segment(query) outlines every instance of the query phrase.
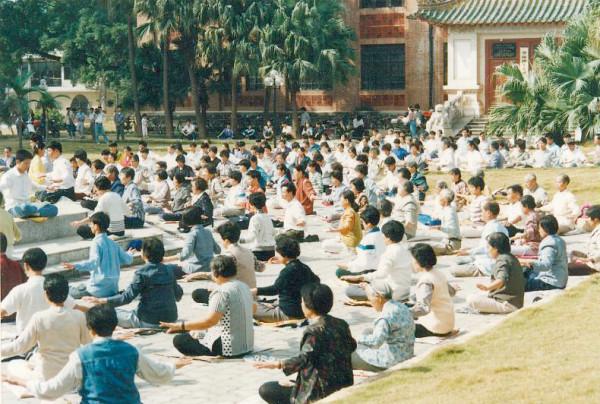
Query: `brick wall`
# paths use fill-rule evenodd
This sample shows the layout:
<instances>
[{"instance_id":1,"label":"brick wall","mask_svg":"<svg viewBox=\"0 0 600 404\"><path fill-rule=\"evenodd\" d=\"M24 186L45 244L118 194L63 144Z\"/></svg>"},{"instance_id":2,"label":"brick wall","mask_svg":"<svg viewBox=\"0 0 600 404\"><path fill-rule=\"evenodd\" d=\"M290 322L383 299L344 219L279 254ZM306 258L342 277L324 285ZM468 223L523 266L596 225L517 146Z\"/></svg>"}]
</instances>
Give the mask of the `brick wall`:
<instances>
[{"instance_id":1,"label":"brick wall","mask_svg":"<svg viewBox=\"0 0 600 404\"><path fill-rule=\"evenodd\" d=\"M296 96L297 105L305 106L309 110L314 107L333 106L333 97L328 94L320 94L316 95L312 94L303 94L301 93Z\"/></svg>"},{"instance_id":2,"label":"brick wall","mask_svg":"<svg viewBox=\"0 0 600 404\"><path fill-rule=\"evenodd\" d=\"M395 12L393 13L365 14L360 15L359 30L359 35L361 39L386 38L399 38L404 37L404 13Z\"/></svg>"},{"instance_id":3,"label":"brick wall","mask_svg":"<svg viewBox=\"0 0 600 404\"><path fill-rule=\"evenodd\" d=\"M395 107L396 109L401 108L406 106L406 99L404 94L360 94L360 102L362 107Z\"/></svg>"}]
</instances>

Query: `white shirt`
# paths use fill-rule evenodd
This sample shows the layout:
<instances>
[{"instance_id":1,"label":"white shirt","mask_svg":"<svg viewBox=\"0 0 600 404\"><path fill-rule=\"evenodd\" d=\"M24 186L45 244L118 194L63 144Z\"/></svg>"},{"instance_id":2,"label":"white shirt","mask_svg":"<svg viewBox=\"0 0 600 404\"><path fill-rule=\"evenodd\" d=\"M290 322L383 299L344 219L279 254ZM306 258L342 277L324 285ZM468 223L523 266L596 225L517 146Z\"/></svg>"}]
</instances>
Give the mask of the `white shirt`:
<instances>
[{"instance_id":1,"label":"white shirt","mask_svg":"<svg viewBox=\"0 0 600 404\"><path fill-rule=\"evenodd\" d=\"M285 209L283 229L286 230L292 230L303 231L305 226L300 226L296 223L301 222L306 223L306 214L304 208L295 197L292 201L285 203Z\"/></svg>"},{"instance_id":2,"label":"white shirt","mask_svg":"<svg viewBox=\"0 0 600 404\"><path fill-rule=\"evenodd\" d=\"M466 158L467 166L468 171L474 175L480 170L484 169L486 162L483 156L478 150L472 150L467 152Z\"/></svg>"},{"instance_id":3,"label":"white shirt","mask_svg":"<svg viewBox=\"0 0 600 404\"><path fill-rule=\"evenodd\" d=\"M581 166L586 163L586 158L582 151L578 147L571 151L568 147L567 149L563 151L560 157L560 164L565 167L577 167Z\"/></svg>"},{"instance_id":4,"label":"white shirt","mask_svg":"<svg viewBox=\"0 0 600 404\"><path fill-rule=\"evenodd\" d=\"M49 305L45 297L45 292L43 288L44 276L31 276L26 283L21 284L13 288L6 297L1 301L1 308L9 314L17 313L16 318L16 325L17 335L23 331L34 314L47 309ZM65 307L71 308L75 305L73 299L69 297L65 303Z\"/></svg>"},{"instance_id":5,"label":"white shirt","mask_svg":"<svg viewBox=\"0 0 600 404\"><path fill-rule=\"evenodd\" d=\"M5 198L6 210L8 210L18 205L30 202L30 197L35 189L42 189L32 182L27 172L21 174L16 167L13 167L0 177L0 190Z\"/></svg>"},{"instance_id":6,"label":"white shirt","mask_svg":"<svg viewBox=\"0 0 600 404\"><path fill-rule=\"evenodd\" d=\"M49 400L54 400L72 391L81 389L83 378L83 372L81 363L78 352L73 352L69 357L68 362L58 375L51 379L46 381L30 381L27 385L27 389L38 398ZM175 369L175 365L170 363L162 363L154 360L145 355L136 347L139 351L136 375L152 384L161 384L168 383L174 377ZM92 343L98 343L106 338L96 337Z\"/></svg>"},{"instance_id":7,"label":"white shirt","mask_svg":"<svg viewBox=\"0 0 600 404\"><path fill-rule=\"evenodd\" d=\"M533 191L532 191L527 188L524 189L524 195L528 195L533 197L537 205L539 206L547 204L548 200L548 196L546 191L540 186L539 186Z\"/></svg>"},{"instance_id":8,"label":"white shirt","mask_svg":"<svg viewBox=\"0 0 600 404\"><path fill-rule=\"evenodd\" d=\"M461 237L460 229L459 225L459 221L455 206L449 205L440 209L440 217L441 223L440 230L446 234L449 239L460 239Z\"/></svg>"},{"instance_id":9,"label":"white shirt","mask_svg":"<svg viewBox=\"0 0 600 404\"><path fill-rule=\"evenodd\" d=\"M499 221L495 220L491 220L486 223L483 228L481 236L479 242L477 246L469 250L469 255L488 255L488 250L487 248L488 244L487 240L488 236L492 234L497 232L505 234L508 238L508 231Z\"/></svg>"},{"instance_id":10,"label":"white shirt","mask_svg":"<svg viewBox=\"0 0 600 404\"><path fill-rule=\"evenodd\" d=\"M104 114L105 113L101 112L95 115L95 123L98 124L102 124L104 119Z\"/></svg>"},{"instance_id":11,"label":"white shirt","mask_svg":"<svg viewBox=\"0 0 600 404\"><path fill-rule=\"evenodd\" d=\"M386 248L386 247L383 235L378 226L369 231L365 232L359 244L356 249L356 258L351 261L348 268L353 272L357 272L377 268L380 260Z\"/></svg>"},{"instance_id":12,"label":"white shirt","mask_svg":"<svg viewBox=\"0 0 600 404\"><path fill-rule=\"evenodd\" d=\"M566 190L561 192L557 192L554 196L549 206L552 213L561 224L565 221L571 224L574 224L576 219L580 214L579 206L574 195L570 191Z\"/></svg>"},{"instance_id":13,"label":"white shirt","mask_svg":"<svg viewBox=\"0 0 600 404\"><path fill-rule=\"evenodd\" d=\"M124 218L129 209L121 197L117 193L109 191L104 193L98 200L98 204L93 212L104 212L110 217L110 224L108 230L113 233L123 231L125 230Z\"/></svg>"},{"instance_id":14,"label":"white shirt","mask_svg":"<svg viewBox=\"0 0 600 404\"><path fill-rule=\"evenodd\" d=\"M91 193L94 183L94 179L93 174L91 168L86 164L84 164L78 168L77 175L75 179L74 192L77 193L82 193L87 194Z\"/></svg>"},{"instance_id":15,"label":"white shirt","mask_svg":"<svg viewBox=\"0 0 600 404\"><path fill-rule=\"evenodd\" d=\"M552 153L548 149L544 150L539 149L534 152L532 157L531 164L534 168L546 168L552 166L553 158Z\"/></svg>"},{"instance_id":16,"label":"white shirt","mask_svg":"<svg viewBox=\"0 0 600 404\"><path fill-rule=\"evenodd\" d=\"M237 184L239 185L232 186L227 192L224 202L224 206L227 208L241 208L246 196L242 184Z\"/></svg>"},{"instance_id":17,"label":"white shirt","mask_svg":"<svg viewBox=\"0 0 600 404\"><path fill-rule=\"evenodd\" d=\"M441 171L449 171L454 168L456 168L455 162L456 162L454 149L451 147L445 149L440 153L439 164Z\"/></svg>"},{"instance_id":18,"label":"white shirt","mask_svg":"<svg viewBox=\"0 0 600 404\"><path fill-rule=\"evenodd\" d=\"M164 160L167 166L168 171L169 170L177 165L176 160L177 155L174 151L174 153L168 153L168 151L165 155L163 160Z\"/></svg>"},{"instance_id":19,"label":"white shirt","mask_svg":"<svg viewBox=\"0 0 600 404\"><path fill-rule=\"evenodd\" d=\"M248 247L253 250L273 250L275 245L274 230L271 218L266 213L257 213L250 218L248 230L248 236L244 238L244 243L252 242L252 245Z\"/></svg>"},{"instance_id":20,"label":"white shirt","mask_svg":"<svg viewBox=\"0 0 600 404\"><path fill-rule=\"evenodd\" d=\"M400 301L409 299L409 293L411 284L412 270L412 258L406 245L402 243L394 243L387 246L380 260L376 271L368 274L364 275L364 279L370 282L376 279L383 279L389 284L393 291L393 299Z\"/></svg>"},{"instance_id":21,"label":"white shirt","mask_svg":"<svg viewBox=\"0 0 600 404\"><path fill-rule=\"evenodd\" d=\"M57 184L59 189L66 189L74 187L75 181L73 175L73 171L70 163L62 155L53 161L53 167L52 171L48 174L48 178L52 180L51 185L54 181L61 180Z\"/></svg>"}]
</instances>

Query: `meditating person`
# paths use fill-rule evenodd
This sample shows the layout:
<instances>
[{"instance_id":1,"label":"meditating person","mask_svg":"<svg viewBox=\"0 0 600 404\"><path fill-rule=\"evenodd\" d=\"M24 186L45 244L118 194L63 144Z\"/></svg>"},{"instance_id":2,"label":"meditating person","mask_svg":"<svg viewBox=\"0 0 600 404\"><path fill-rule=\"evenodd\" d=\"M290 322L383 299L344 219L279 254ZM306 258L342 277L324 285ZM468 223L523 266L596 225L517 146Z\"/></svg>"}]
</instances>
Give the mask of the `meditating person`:
<instances>
[{"instance_id":1,"label":"meditating person","mask_svg":"<svg viewBox=\"0 0 600 404\"><path fill-rule=\"evenodd\" d=\"M69 161L62 156L63 149L61 143L53 141L48 146L48 154L52 162L52 171L47 174L46 179L47 186L45 191L38 193L38 199L44 202L55 203L63 196L68 198L74 200L74 181L73 173Z\"/></svg>"},{"instance_id":2,"label":"meditating person","mask_svg":"<svg viewBox=\"0 0 600 404\"><path fill-rule=\"evenodd\" d=\"M425 202L426 193L429 189L426 177L422 173L418 171L418 165L416 161L410 161L406 163L406 167L409 171L411 175L410 180L414 187L415 191L418 195L418 202Z\"/></svg>"},{"instance_id":3,"label":"meditating person","mask_svg":"<svg viewBox=\"0 0 600 404\"><path fill-rule=\"evenodd\" d=\"M210 264L215 254L219 254L221 249L212 236L212 232L203 225L202 211L196 207L192 207L183 214L182 221L183 225L192 229L188 232L182 248L179 254L165 257L164 262L180 261L175 271L177 279L190 274L202 271L207 273L210 269Z\"/></svg>"},{"instance_id":4,"label":"meditating person","mask_svg":"<svg viewBox=\"0 0 600 404\"><path fill-rule=\"evenodd\" d=\"M296 188L294 184L290 182L282 187L282 199L284 203L283 231L283 235L290 237L300 242L304 241L306 224L306 214L304 208L295 197L296 193Z\"/></svg>"},{"instance_id":5,"label":"meditating person","mask_svg":"<svg viewBox=\"0 0 600 404\"><path fill-rule=\"evenodd\" d=\"M92 341L86 326L85 317L81 311L65 307L69 294L69 287L68 282L61 274L49 274L43 281L44 296L47 301L48 308L34 313L22 333L19 334L18 338L9 342L3 342L0 354L3 358L8 358L26 354L36 346L35 354L29 362L20 361L16 362L11 361L8 368L8 374L30 380L46 381L58 374L68 361L69 355L80 347ZM31 369L33 371L28 372L21 369Z\"/></svg>"},{"instance_id":6,"label":"meditating person","mask_svg":"<svg viewBox=\"0 0 600 404\"><path fill-rule=\"evenodd\" d=\"M412 182L404 181L398 187L398 195L393 199L394 206L391 217L403 224L406 237L409 240L415 237L416 235L418 223L418 217L420 210L419 203L414 196L414 186Z\"/></svg>"},{"instance_id":7,"label":"meditating person","mask_svg":"<svg viewBox=\"0 0 600 404\"><path fill-rule=\"evenodd\" d=\"M297 356L280 361L268 362L257 362L253 365L259 369L280 369L288 376L296 372L297 376L294 386L282 386L276 381L264 383L260 388L259 393L260 397L269 404L294 403L307 403L317 401L328 396L338 390L353 384L353 377L351 357L352 353L356 348L356 342L352 336L348 324L344 321L328 314L333 306L333 293L328 286L317 283L311 283L302 288L302 304L303 316L309 319L310 324L306 328L303 333L300 345L300 351Z\"/></svg>"},{"instance_id":8,"label":"meditating person","mask_svg":"<svg viewBox=\"0 0 600 404\"><path fill-rule=\"evenodd\" d=\"M529 195L533 197L536 203L536 207L540 207L546 205L548 202L548 197L547 193L537 182L537 178L534 173L530 173L525 176L524 181L524 186L525 184L523 195L525 196Z\"/></svg>"},{"instance_id":9,"label":"meditating person","mask_svg":"<svg viewBox=\"0 0 600 404\"><path fill-rule=\"evenodd\" d=\"M484 206L482 212L482 219L486 223L482 230L479 242L475 247L468 249L461 249L455 254L464 257L468 257L457 265L450 268L450 273L456 277L465 277L488 276L492 273L493 260L488 256L488 249L487 238L490 234L498 232L508 235L508 231L497 219L500 210L499 205L495 202L487 202Z\"/></svg>"},{"instance_id":10,"label":"meditating person","mask_svg":"<svg viewBox=\"0 0 600 404\"><path fill-rule=\"evenodd\" d=\"M89 166L89 162L86 151L80 149L75 152L74 156L77 166L77 175L75 178L74 186L75 200L81 200L85 197L91 195L95 180L93 174L91 167Z\"/></svg>"},{"instance_id":11,"label":"meditating person","mask_svg":"<svg viewBox=\"0 0 600 404\"><path fill-rule=\"evenodd\" d=\"M286 236L279 236L276 241L276 256L269 261L271 263L284 265L273 285L252 289L252 293L256 296L277 296L278 300L277 304L260 302L257 305L254 317L257 321L271 323L284 321L292 319L302 319L304 316L301 306L301 302L300 291L304 285L321 281L319 277L313 273L309 266L301 262L298 258L300 255L300 246L297 240Z\"/></svg>"},{"instance_id":12,"label":"meditating person","mask_svg":"<svg viewBox=\"0 0 600 404\"><path fill-rule=\"evenodd\" d=\"M145 213L140 190L134 180L135 176L135 172L133 168L129 167L125 167L121 171L119 175L121 183L123 184L125 188L122 196L122 200L128 208L130 215L125 215L124 219L125 229L136 229L144 227L145 217Z\"/></svg>"},{"instance_id":13,"label":"meditating person","mask_svg":"<svg viewBox=\"0 0 600 404\"><path fill-rule=\"evenodd\" d=\"M368 300L377 313L377 318L372 322L373 327L364 331L357 339L358 347L352 355L352 365L353 369L377 372L387 369L414 356L415 326L411 311L405 304L392 299L393 292L388 283L378 278L365 287Z\"/></svg>"},{"instance_id":14,"label":"meditating person","mask_svg":"<svg viewBox=\"0 0 600 404\"><path fill-rule=\"evenodd\" d=\"M313 205L317 195L309 179L304 166L295 165L293 174L294 184L296 188L296 198L304 208L306 214L309 215L313 214Z\"/></svg>"},{"instance_id":15,"label":"meditating person","mask_svg":"<svg viewBox=\"0 0 600 404\"><path fill-rule=\"evenodd\" d=\"M411 272L412 274L410 254L406 245L402 240L404 236L404 229L402 224L395 220L391 220L382 226L382 231L386 248L377 267L376 271L361 275L348 275L340 277L342 280L353 283L370 282L377 279L381 279L389 284L393 292L393 299L399 301L408 301L411 282ZM350 285L345 292L347 297L353 300L360 301L367 301L367 296L363 287L356 285Z\"/></svg>"},{"instance_id":16,"label":"meditating person","mask_svg":"<svg viewBox=\"0 0 600 404\"><path fill-rule=\"evenodd\" d=\"M185 332L175 336L173 340L174 347L183 354L189 356L213 356L238 357L252 351L254 347L254 333L252 316L253 308L253 299L250 290L246 284L236 279L237 271L234 257L226 255L218 255L210 264L212 279L217 285L210 295L208 305L209 312L196 321L181 321L177 323L161 323L162 327L167 328L167 333L176 333ZM198 333L189 332L206 330L202 340L198 339Z\"/></svg>"},{"instance_id":17,"label":"meditating person","mask_svg":"<svg viewBox=\"0 0 600 404\"><path fill-rule=\"evenodd\" d=\"M489 197L483 194L485 183L482 177L475 176L469 179L468 184L469 192L471 196L470 201L467 207L468 215L468 226L461 226L461 233L464 238L477 238L481 236L485 222L482 218L482 213L484 205L489 201Z\"/></svg>"},{"instance_id":18,"label":"meditating person","mask_svg":"<svg viewBox=\"0 0 600 404\"><path fill-rule=\"evenodd\" d=\"M172 199L168 205L161 211L156 210L152 213L159 214L163 221L180 221L182 212L189 206L190 199L191 201L190 189L187 184L184 174L178 171L173 178L174 191L172 194Z\"/></svg>"},{"instance_id":19,"label":"meditating person","mask_svg":"<svg viewBox=\"0 0 600 404\"><path fill-rule=\"evenodd\" d=\"M93 215L101 212L107 214L109 221L106 231L108 235L124 236L125 232L125 215L130 213L129 208L121 196L114 192L110 191L111 185L108 177L99 177L94 184L95 191L98 196L98 202L93 212L87 217L83 219L71 222L71 226L77 229L77 234L84 239L88 240L94 238L95 234L89 224Z\"/></svg>"},{"instance_id":20,"label":"meditating person","mask_svg":"<svg viewBox=\"0 0 600 404\"><path fill-rule=\"evenodd\" d=\"M263 192L251 193L248 199L249 206L249 210L252 215L249 222L247 235L241 239L243 243L249 243L249 247L258 260L264 262L275 256L275 232L272 220L267 213L263 213L266 203L266 197Z\"/></svg>"},{"instance_id":21,"label":"meditating person","mask_svg":"<svg viewBox=\"0 0 600 404\"><path fill-rule=\"evenodd\" d=\"M129 265L133 262L132 251L126 252L114 241L108 237L107 233L110 223L109 216L103 212L95 212L89 219L91 230L94 236L89 253L89 259L75 264L71 263L62 263L65 269L81 272L90 272L90 277L86 284L71 287L70 294L74 299L79 299L85 296L106 297L112 296L118 293L118 285L121 265Z\"/></svg>"},{"instance_id":22,"label":"meditating person","mask_svg":"<svg viewBox=\"0 0 600 404\"><path fill-rule=\"evenodd\" d=\"M487 237L489 255L494 261L491 277L491 283L487 284L477 283L477 288L483 292L488 293L478 293L469 295L467 299L468 306L481 313L496 313L501 314L510 313L522 307L524 298L525 282L522 269L520 264L516 257L511 253L510 239L503 233L492 233Z\"/></svg>"},{"instance_id":23,"label":"meditating person","mask_svg":"<svg viewBox=\"0 0 600 404\"><path fill-rule=\"evenodd\" d=\"M547 205L541 207L540 210L543 212L551 213L556 219L559 225L558 234L564 234L575 229L576 221L580 214L580 209L575 196L568 189L570 182L569 176L565 174L562 174L556 177L556 181L557 191L554 195L552 201Z\"/></svg>"},{"instance_id":24,"label":"meditating person","mask_svg":"<svg viewBox=\"0 0 600 404\"><path fill-rule=\"evenodd\" d=\"M521 185L515 184L506 188L508 204L506 206L503 213L503 219L501 220L509 233L510 238L523 231L522 225L523 217L521 200L523 196L523 189Z\"/></svg>"},{"instance_id":25,"label":"meditating person","mask_svg":"<svg viewBox=\"0 0 600 404\"><path fill-rule=\"evenodd\" d=\"M437 200L439 206L437 212L438 218L442 223L438 226L430 226L432 230L437 229L444 233L444 239L433 241L430 244L433 248L436 255L448 255L456 252L461 249L462 242L458 216L456 208L453 204L455 193L449 189L442 189L439 193Z\"/></svg>"},{"instance_id":26,"label":"meditating person","mask_svg":"<svg viewBox=\"0 0 600 404\"><path fill-rule=\"evenodd\" d=\"M115 309L106 305L91 308L86 314L86 324L94 341L71 353L66 364L57 375L46 381L29 380L13 377L6 378L7 383L23 386L38 399L53 400L75 390L80 394L82 403L103 402L119 402L135 404L141 403L139 392L135 384L135 375L153 384L164 384L172 380L175 370L191 363L190 359L180 359L174 364L164 364L156 361L145 355L136 347L126 342L113 339L112 335L118 322Z\"/></svg>"},{"instance_id":27,"label":"meditating person","mask_svg":"<svg viewBox=\"0 0 600 404\"><path fill-rule=\"evenodd\" d=\"M355 196L352 191L346 190L341 197L341 204L344 210L339 223L339 227L332 227L328 230L339 234L339 238L326 240L323 243L323 249L327 252L336 254L346 251L353 255L356 253L356 247L360 242L362 238L362 230L358 210L359 208L355 201Z\"/></svg>"},{"instance_id":28,"label":"meditating person","mask_svg":"<svg viewBox=\"0 0 600 404\"><path fill-rule=\"evenodd\" d=\"M9 294L11 290L27 281L27 278L19 262L9 258L6 253L8 245L7 238L4 233L0 232L0 282L1 290L0 299L3 300ZM3 322L14 321L16 316L11 316L9 317L3 318Z\"/></svg>"},{"instance_id":29,"label":"meditating person","mask_svg":"<svg viewBox=\"0 0 600 404\"><path fill-rule=\"evenodd\" d=\"M171 197L170 188L167 181L168 175L164 169L161 169L155 172L155 179L152 185L153 189L152 193L145 198L144 209L147 214L157 214L161 212L170 205Z\"/></svg>"},{"instance_id":30,"label":"meditating person","mask_svg":"<svg viewBox=\"0 0 600 404\"><path fill-rule=\"evenodd\" d=\"M542 240L539 247L538 259L520 259L519 261L525 270L524 274L526 282L525 285L525 291L535 291L555 289L565 289L568 279L568 258L565 241L558 234L559 225L557 219L552 215L548 215L541 218L539 224L539 230Z\"/></svg>"},{"instance_id":31,"label":"meditating person","mask_svg":"<svg viewBox=\"0 0 600 404\"><path fill-rule=\"evenodd\" d=\"M83 300L94 305L107 304L113 307L117 307L129 304L135 299L139 297L139 301L136 310L117 308L118 325L123 328L160 328L159 322L174 322L178 319L177 301L180 301L184 291L177 283L175 276L175 267L171 265L166 265L162 263L165 251L163 242L157 238L145 239L142 245L142 255L145 265L135 271L132 281L125 290L113 296L99 298L91 296L83 297Z\"/></svg>"},{"instance_id":32,"label":"meditating person","mask_svg":"<svg viewBox=\"0 0 600 404\"><path fill-rule=\"evenodd\" d=\"M357 251L356 256L352 258L348 264L338 264L338 268L335 275L339 278L346 275L361 275L366 273L375 271L384 252L386 247L384 237L378 225L380 220L380 212L373 206L368 206L360 215L362 225L364 232L362 239L356 249Z\"/></svg>"},{"instance_id":33,"label":"meditating person","mask_svg":"<svg viewBox=\"0 0 600 404\"><path fill-rule=\"evenodd\" d=\"M585 275L594 274L600 271L600 205L595 205L586 210L586 214L588 218L589 226L592 230L591 235L588 237L586 245L586 252L577 250L571 252L572 259L568 267L570 275Z\"/></svg>"},{"instance_id":34,"label":"meditating person","mask_svg":"<svg viewBox=\"0 0 600 404\"><path fill-rule=\"evenodd\" d=\"M453 332L455 321L454 310L452 298L455 293L454 288L449 284L445 275L436 267L437 259L432 247L424 243L417 243L410 250L412 257L413 270L418 274L418 280L415 289L415 303L410 309L414 318L419 320L415 325L415 338L434 336L446 336Z\"/></svg>"},{"instance_id":35,"label":"meditating person","mask_svg":"<svg viewBox=\"0 0 600 404\"><path fill-rule=\"evenodd\" d=\"M28 173L33 183L40 186L43 186L45 182L45 178L48 170L51 169L51 163L50 165L48 159L46 156L46 149L44 143L40 142L36 142L33 146L32 151L33 156ZM15 160L15 166L16 164L16 158Z\"/></svg>"},{"instance_id":36,"label":"meditating person","mask_svg":"<svg viewBox=\"0 0 600 404\"><path fill-rule=\"evenodd\" d=\"M511 238L513 242L511 249L511 253L517 256L530 255L537 255L541 238L539 232L539 216L535 209L536 207L535 199L530 195L526 195L521 198L520 202L522 209L522 213L521 215L524 225L522 232L518 233Z\"/></svg>"},{"instance_id":37,"label":"meditating person","mask_svg":"<svg viewBox=\"0 0 600 404\"><path fill-rule=\"evenodd\" d=\"M238 171L232 171L228 178L229 189L226 191L226 195L222 207L215 209L215 216L230 217L241 215L245 213L246 196L246 192L242 184L242 174Z\"/></svg>"},{"instance_id":38,"label":"meditating person","mask_svg":"<svg viewBox=\"0 0 600 404\"><path fill-rule=\"evenodd\" d=\"M31 203L31 197L35 191L43 190L43 187L33 182L28 174L28 171L32 160L32 156L30 152L26 150L18 150L15 156L15 166L11 168L0 176L0 191L4 195L5 208L10 214L17 218L32 217L55 217L58 213L58 208L50 203Z\"/></svg>"}]
</instances>

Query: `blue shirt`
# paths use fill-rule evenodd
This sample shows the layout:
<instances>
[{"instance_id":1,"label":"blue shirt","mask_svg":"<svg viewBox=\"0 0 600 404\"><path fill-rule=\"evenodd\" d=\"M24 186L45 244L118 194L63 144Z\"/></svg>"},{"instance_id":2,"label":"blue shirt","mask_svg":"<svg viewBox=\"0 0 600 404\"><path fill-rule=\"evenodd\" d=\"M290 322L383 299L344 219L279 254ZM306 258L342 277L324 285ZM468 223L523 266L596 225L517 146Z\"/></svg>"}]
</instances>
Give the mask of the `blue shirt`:
<instances>
[{"instance_id":1,"label":"blue shirt","mask_svg":"<svg viewBox=\"0 0 600 404\"><path fill-rule=\"evenodd\" d=\"M532 269L537 273L535 278L558 288L565 288L568 280L568 259L565 241L560 237L556 235L549 235L542 240L539 246L539 250L538 259L532 263Z\"/></svg>"},{"instance_id":2,"label":"blue shirt","mask_svg":"<svg viewBox=\"0 0 600 404\"><path fill-rule=\"evenodd\" d=\"M90 272L90 278L87 284L87 291L92 295L96 297L107 297L112 296L118 293L118 286L121 264L128 265L132 263L133 257L122 249L121 247L108 237L106 233L102 233L94 237L90 248L89 259L75 265L75 270L82 272Z\"/></svg>"},{"instance_id":3,"label":"blue shirt","mask_svg":"<svg viewBox=\"0 0 600 404\"><path fill-rule=\"evenodd\" d=\"M209 266L213 258L214 254L218 254L222 251L214 239L210 230L201 225L195 225L188 234L183 247L180 253L180 260L187 265L184 271L191 273L201 271L209 271Z\"/></svg>"}]
</instances>

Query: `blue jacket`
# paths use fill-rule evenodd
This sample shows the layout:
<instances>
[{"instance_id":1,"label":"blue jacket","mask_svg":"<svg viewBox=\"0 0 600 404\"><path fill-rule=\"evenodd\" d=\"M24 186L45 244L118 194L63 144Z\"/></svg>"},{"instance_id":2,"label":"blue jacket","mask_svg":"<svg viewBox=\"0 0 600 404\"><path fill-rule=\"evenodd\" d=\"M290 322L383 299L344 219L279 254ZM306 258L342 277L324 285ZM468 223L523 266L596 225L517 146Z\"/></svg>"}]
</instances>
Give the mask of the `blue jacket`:
<instances>
[{"instance_id":1,"label":"blue jacket","mask_svg":"<svg viewBox=\"0 0 600 404\"><path fill-rule=\"evenodd\" d=\"M549 235L542 240L539 246L539 250L538 259L532 264L532 268L537 274L535 278L558 288L565 288L568 280L568 259L565 241L560 237L556 235Z\"/></svg>"}]
</instances>

